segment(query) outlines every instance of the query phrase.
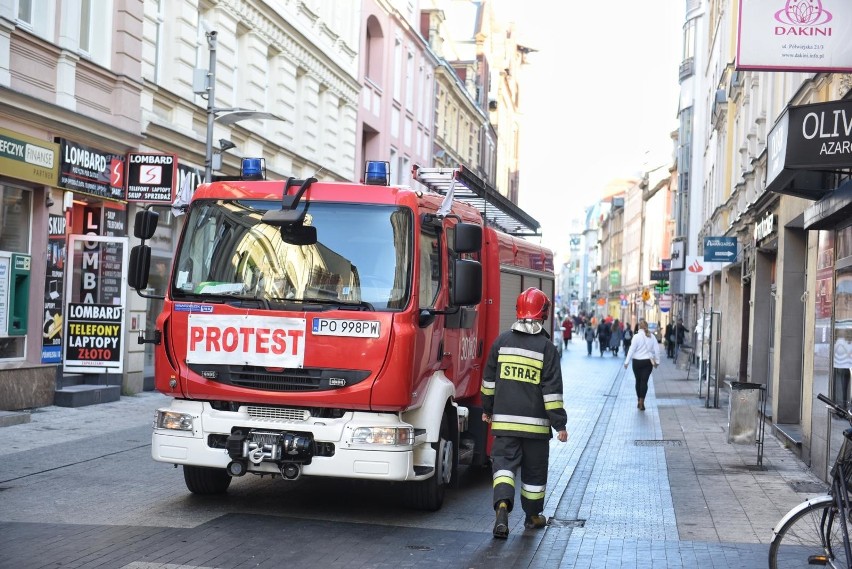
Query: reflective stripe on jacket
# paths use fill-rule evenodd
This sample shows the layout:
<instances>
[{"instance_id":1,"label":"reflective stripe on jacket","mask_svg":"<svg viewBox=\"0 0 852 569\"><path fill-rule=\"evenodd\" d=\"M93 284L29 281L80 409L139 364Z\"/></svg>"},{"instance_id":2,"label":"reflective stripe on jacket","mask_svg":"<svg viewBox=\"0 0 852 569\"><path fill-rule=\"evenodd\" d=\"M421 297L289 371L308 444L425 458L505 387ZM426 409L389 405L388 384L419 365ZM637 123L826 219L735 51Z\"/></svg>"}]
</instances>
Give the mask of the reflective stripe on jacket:
<instances>
[{"instance_id":1,"label":"reflective stripe on jacket","mask_svg":"<svg viewBox=\"0 0 852 569\"><path fill-rule=\"evenodd\" d=\"M560 431L566 429L567 417L563 404L563 394L561 368L558 351L545 333L531 334L509 330L500 335L495 341L490 350L484 373L481 391L485 413L492 416L492 433L497 436L511 436L533 438L552 438L551 428Z\"/></svg>"}]
</instances>

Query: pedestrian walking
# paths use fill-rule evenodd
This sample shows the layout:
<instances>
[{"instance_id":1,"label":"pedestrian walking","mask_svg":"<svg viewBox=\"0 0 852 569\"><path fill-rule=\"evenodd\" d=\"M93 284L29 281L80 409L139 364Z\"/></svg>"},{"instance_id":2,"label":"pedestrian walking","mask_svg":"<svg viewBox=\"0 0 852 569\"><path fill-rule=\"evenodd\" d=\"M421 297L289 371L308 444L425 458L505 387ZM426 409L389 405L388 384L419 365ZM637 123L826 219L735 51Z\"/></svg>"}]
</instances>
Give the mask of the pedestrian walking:
<instances>
[{"instance_id":1,"label":"pedestrian walking","mask_svg":"<svg viewBox=\"0 0 852 569\"><path fill-rule=\"evenodd\" d=\"M600 356L602 357L605 351L609 350L609 343L611 331L610 323L606 319L602 319L597 327L597 337L599 346Z\"/></svg>"},{"instance_id":2,"label":"pedestrian walking","mask_svg":"<svg viewBox=\"0 0 852 569\"><path fill-rule=\"evenodd\" d=\"M528 288L518 298L516 304L517 321L496 339L489 352L482 383L483 421L490 424L495 439L492 448L493 480L493 505L496 515L493 533L494 538L507 539L509 532L508 516L514 507L516 474L520 469L521 487L521 505L525 515L524 528L539 529L547 525L543 513L549 458L549 440L552 436L551 429L556 430L558 441L567 442L567 415L563 405L563 391L560 359L555 347L544 330L543 323L548 317L550 302L540 289Z\"/></svg>"},{"instance_id":3,"label":"pedestrian walking","mask_svg":"<svg viewBox=\"0 0 852 569\"><path fill-rule=\"evenodd\" d=\"M675 347L674 358L676 362L681 347L685 341L687 331L685 326L684 326L682 318L677 318L676 324L674 328L675 343Z\"/></svg>"},{"instance_id":4,"label":"pedestrian walking","mask_svg":"<svg viewBox=\"0 0 852 569\"><path fill-rule=\"evenodd\" d=\"M612 352L614 357L618 356L618 352L621 345L622 339L622 333L620 323L618 319L615 319L611 325L610 339L609 344L609 348Z\"/></svg>"},{"instance_id":5,"label":"pedestrian walking","mask_svg":"<svg viewBox=\"0 0 852 569\"><path fill-rule=\"evenodd\" d=\"M664 340L666 347L666 354L669 359L672 359L674 355L675 343L674 329L672 324L668 323L665 328L664 335Z\"/></svg>"},{"instance_id":6,"label":"pedestrian walking","mask_svg":"<svg viewBox=\"0 0 852 569\"><path fill-rule=\"evenodd\" d=\"M661 359L661 350L658 340L648 331L648 323L643 319L639 319L639 331L634 337L625 359L624 366L626 370L631 361L635 378L635 387L638 401L636 407L644 412L645 408L644 403L648 388L648 382L653 369L657 367Z\"/></svg>"},{"instance_id":7,"label":"pedestrian walking","mask_svg":"<svg viewBox=\"0 0 852 569\"><path fill-rule=\"evenodd\" d=\"M592 355L593 344L596 338L596 333L595 329L591 326L587 325L584 332L584 338L587 344L588 357Z\"/></svg>"},{"instance_id":8,"label":"pedestrian walking","mask_svg":"<svg viewBox=\"0 0 852 569\"><path fill-rule=\"evenodd\" d=\"M563 332L562 330L564 348L567 348L569 343L572 339L572 332L574 325L573 321L570 315L566 315L562 323Z\"/></svg>"},{"instance_id":9,"label":"pedestrian walking","mask_svg":"<svg viewBox=\"0 0 852 569\"><path fill-rule=\"evenodd\" d=\"M631 345L631 343L633 336L633 330L631 325L628 321L625 326L623 334L623 340L624 350L626 354L629 350Z\"/></svg>"}]
</instances>

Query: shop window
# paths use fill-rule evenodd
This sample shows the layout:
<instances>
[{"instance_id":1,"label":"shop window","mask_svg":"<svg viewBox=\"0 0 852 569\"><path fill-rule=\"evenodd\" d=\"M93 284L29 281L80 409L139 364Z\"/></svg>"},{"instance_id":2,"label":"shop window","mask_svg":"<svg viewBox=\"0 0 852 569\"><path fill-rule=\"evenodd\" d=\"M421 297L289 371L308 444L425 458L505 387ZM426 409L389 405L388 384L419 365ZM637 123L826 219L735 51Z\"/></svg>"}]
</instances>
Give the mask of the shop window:
<instances>
[{"instance_id":1,"label":"shop window","mask_svg":"<svg viewBox=\"0 0 852 569\"><path fill-rule=\"evenodd\" d=\"M3 280L0 284L0 317L4 321L0 323L0 361L22 359L25 353L25 336L18 336L7 334L9 320L12 314L12 308L6 305L9 290L13 285L11 260L14 253L30 254L30 241L32 192L27 189L6 185L0 185L0 264L0 276Z\"/></svg>"},{"instance_id":2,"label":"shop window","mask_svg":"<svg viewBox=\"0 0 852 569\"><path fill-rule=\"evenodd\" d=\"M852 372L852 269L848 268L837 272L836 279L834 308L835 312L833 335L832 366L834 400L845 409L850 407L850 372Z\"/></svg>"}]
</instances>

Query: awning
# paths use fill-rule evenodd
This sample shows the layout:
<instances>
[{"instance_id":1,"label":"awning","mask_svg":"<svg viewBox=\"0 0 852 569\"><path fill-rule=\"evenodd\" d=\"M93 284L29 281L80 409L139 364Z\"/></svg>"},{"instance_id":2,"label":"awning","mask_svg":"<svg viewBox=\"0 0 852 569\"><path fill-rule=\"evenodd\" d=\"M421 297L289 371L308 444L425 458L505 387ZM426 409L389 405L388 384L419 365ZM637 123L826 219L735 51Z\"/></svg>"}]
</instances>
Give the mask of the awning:
<instances>
[{"instance_id":1,"label":"awning","mask_svg":"<svg viewBox=\"0 0 852 569\"><path fill-rule=\"evenodd\" d=\"M852 100L839 100L828 102L788 107L767 135L767 163L766 190L814 200L820 199L832 191L831 184L835 173L852 170Z\"/></svg>"},{"instance_id":2,"label":"awning","mask_svg":"<svg viewBox=\"0 0 852 569\"><path fill-rule=\"evenodd\" d=\"M818 230L833 229L839 222L848 221L852 213L852 179L841 184L838 188L821 199L805 210L803 222L804 229L811 230Z\"/></svg>"}]
</instances>

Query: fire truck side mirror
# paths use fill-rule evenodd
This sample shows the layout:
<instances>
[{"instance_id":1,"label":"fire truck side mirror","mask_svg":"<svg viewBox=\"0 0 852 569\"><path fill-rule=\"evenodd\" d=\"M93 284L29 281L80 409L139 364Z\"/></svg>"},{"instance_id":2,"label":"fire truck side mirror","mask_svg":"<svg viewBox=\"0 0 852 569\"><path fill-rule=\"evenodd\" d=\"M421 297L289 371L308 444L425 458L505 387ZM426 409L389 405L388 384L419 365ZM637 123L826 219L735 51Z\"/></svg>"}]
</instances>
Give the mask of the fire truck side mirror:
<instances>
[{"instance_id":1,"label":"fire truck side mirror","mask_svg":"<svg viewBox=\"0 0 852 569\"><path fill-rule=\"evenodd\" d=\"M147 289L150 270L151 252L151 248L146 245L137 245L131 248L129 263L128 283L131 288L138 290Z\"/></svg>"},{"instance_id":2,"label":"fire truck side mirror","mask_svg":"<svg viewBox=\"0 0 852 569\"><path fill-rule=\"evenodd\" d=\"M480 303L482 295L482 268L479 262L468 259L457 259L454 263L452 288L451 290L452 296L451 301L454 306L472 306Z\"/></svg>"},{"instance_id":3,"label":"fire truck side mirror","mask_svg":"<svg viewBox=\"0 0 852 569\"><path fill-rule=\"evenodd\" d=\"M134 236L139 239L143 240L147 240L152 238L157 228L159 215L156 211L144 209L136 212L134 227Z\"/></svg>"},{"instance_id":4,"label":"fire truck side mirror","mask_svg":"<svg viewBox=\"0 0 852 569\"><path fill-rule=\"evenodd\" d=\"M469 223L458 223L454 229L454 237L453 250L457 253L472 253L481 251L482 239L482 227L478 225Z\"/></svg>"}]
</instances>

